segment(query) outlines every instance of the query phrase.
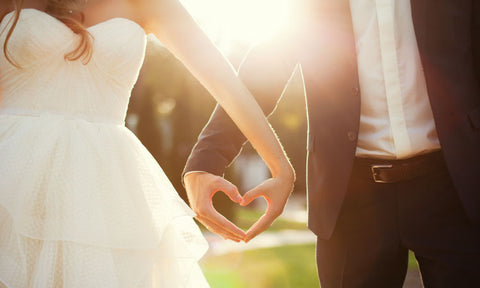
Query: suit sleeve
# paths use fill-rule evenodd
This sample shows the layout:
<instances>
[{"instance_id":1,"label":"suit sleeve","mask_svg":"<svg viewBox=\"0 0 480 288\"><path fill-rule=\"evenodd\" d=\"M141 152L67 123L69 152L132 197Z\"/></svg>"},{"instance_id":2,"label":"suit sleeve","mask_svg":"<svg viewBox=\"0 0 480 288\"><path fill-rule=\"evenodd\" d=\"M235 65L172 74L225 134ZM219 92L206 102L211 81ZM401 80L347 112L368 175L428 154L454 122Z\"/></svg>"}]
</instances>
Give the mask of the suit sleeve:
<instances>
[{"instance_id":1,"label":"suit sleeve","mask_svg":"<svg viewBox=\"0 0 480 288\"><path fill-rule=\"evenodd\" d=\"M480 1L476 0L473 0L472 3L473 7L472 12L472 39L473 51L474 63L474 67L478 81L476 82L480 84Z\"/></svg>"},{"instance_id":2,"label":"suit sleeve","mask_svg":"<svg viewBox=\"0 0 480 288\"><path fill-rule=\"evenodd\" d=\"M286 85L292 74L296 65L295 51L292 46L288 44L286 37L277 37L270 41L256 46L250 50L240 67L239 76L256 99L266 115L270 114L274 111ZM241 151L242 146L246 143L246 139L223 109L217 104L208 122L202 131L187 161L183 174L193 171L203 171L222 176L225 170Z\"/></svg>"}]
</instances>

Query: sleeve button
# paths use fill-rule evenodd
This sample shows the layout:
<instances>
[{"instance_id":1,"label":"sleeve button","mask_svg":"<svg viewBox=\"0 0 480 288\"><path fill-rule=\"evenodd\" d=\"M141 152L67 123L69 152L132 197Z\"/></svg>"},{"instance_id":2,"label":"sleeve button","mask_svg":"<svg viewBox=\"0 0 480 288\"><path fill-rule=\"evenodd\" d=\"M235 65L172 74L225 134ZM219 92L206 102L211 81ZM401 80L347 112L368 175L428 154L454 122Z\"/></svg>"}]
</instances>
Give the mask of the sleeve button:
<instances>
[{"instance_id":1,"label":"sleeve button","mask_svg":"<svg viewBox=\"0 0 480 288\"><path fill-rule=\"evenodd\" d=\"M356 133L353 131L349 131L347 134L348 140L353 142L354 141L357 139Z\"/></svg>"},{"instance_id":2,"label":"sleeve button","mask_svg":"<svg viewBox=\"0 0 480 288\"><path fill-rule=\"evenodd\" d=\"M359 87L355 86L353 89L353 92L355 96L359 96L360 95L360 91Z\"/></svg>"}]
</instances>

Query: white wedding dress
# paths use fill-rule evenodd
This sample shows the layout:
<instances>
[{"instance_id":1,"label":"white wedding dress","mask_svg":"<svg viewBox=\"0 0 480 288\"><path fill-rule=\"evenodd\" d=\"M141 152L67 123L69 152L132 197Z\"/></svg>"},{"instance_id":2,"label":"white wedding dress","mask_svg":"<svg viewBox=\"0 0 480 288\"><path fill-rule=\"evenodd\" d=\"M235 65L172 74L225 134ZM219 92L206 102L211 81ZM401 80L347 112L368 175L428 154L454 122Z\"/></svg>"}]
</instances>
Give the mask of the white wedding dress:
<instances>
[{"instance_id":1,"label":"white wedding dress","mask_svg":"<svg viewBox=\"0 0 480 288\"><path fill-rule=\"evenodd\" d=\"M34 9L23 9L8 46L11 57L21 68L15 68L0 52L0 77L1 93L0 116L0 285L13 288L44 287L82 288L135 287L209 287L196 261L206 252L207 244L192 218L194 214L181 199L159 166L143 145L123 124L131 91L143 62L146 43L145 31L137 24L125 18L115 18L88 28L94 39L93 57L87 65L64 60L64 55L77 46L78 36L61 22L45 13ZM14 16L11 12L1 21L0 30L8 31ZM0 38L2 49L6 35L5 31Z\"/></svg>"}]
</instances>

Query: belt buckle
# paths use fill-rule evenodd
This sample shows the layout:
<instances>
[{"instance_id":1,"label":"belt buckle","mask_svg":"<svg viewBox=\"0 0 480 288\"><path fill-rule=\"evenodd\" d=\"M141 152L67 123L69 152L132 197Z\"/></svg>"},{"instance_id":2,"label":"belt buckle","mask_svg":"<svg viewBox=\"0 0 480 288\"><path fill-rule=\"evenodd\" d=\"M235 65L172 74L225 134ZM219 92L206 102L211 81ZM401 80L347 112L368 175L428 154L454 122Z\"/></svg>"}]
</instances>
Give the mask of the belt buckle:
<instances>
[{"instance_id":1,"label":"belt buckle","mask_svg":"<svg viewBox=\"0 0 480 288\"><path fill-rule=\"evenodd\" d=\"M391 164L385 164L381 165L371 165L371 170L374 182L377 183L390 183L389 181L383 180L379 178L379 170L386 169L390 169L394 166Z\"/></svg>"}]
</instances>

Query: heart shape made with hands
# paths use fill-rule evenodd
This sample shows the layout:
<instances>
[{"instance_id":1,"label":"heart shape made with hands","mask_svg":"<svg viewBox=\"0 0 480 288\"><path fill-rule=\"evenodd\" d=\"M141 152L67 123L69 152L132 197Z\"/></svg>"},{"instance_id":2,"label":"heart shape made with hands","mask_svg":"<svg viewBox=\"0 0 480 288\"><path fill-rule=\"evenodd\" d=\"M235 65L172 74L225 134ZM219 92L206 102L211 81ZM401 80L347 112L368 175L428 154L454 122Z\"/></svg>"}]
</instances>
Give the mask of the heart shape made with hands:
<instances>
[{"instance_id":1,"label":"heart shape made with hands","mask_svg":"<svg viewBox=\"0 0 480 288\"><path fill-rule=\"evenodd\" d=\"M243 237L240 241L247 242L263 231L253 234L255 231L254 225L259 221L259 218L253 220L253 217L249 217L241 219L235 217L236 212L233 210L249 209L254 208L251 206L255 206L255 211L260 212L264 215L268 207L268 203L264 197L260 196L249 201L244 201L243 198L235 199L230 198L224 191L217 191L212 196L212 205L216 212L231 223L222 223L223 232L226 230L232 233L239 234ZM238 233L237 229L242 230L243 234ZM232 240L239 240L237 239L232 239L228 237L223 237ZM236 228L232 227L233 224ZM236 221L233 219L239 219Z\"/></svg>"},{"instance_id":2,"label":"heart shape made with hands","mask_svg":"<svg viewBox=\"0 0 480 288\"><path fill-rule=\"evenodd\" d=\"M292 179L278 177L274 178L269 178L254 188L246 192L242 198L236 186L222 177L205 172L196 172L185 175L184 182L189 202L191 207L196 214L196 219L211 231L226 239L230 239L237 242L243 241L248 242L262 232L265 231L282 212L293 187ZM217 192L221 192L229 197L231 201L242 206L246 206L259 197L263 197L267 203L267 207L264 214L245 232L218 212L213 205L213 197Z\"/></svg>"},{"instance_id":3,"label":"heart shape made with hands","mask_svg":"<svg viewBox=\"0 0 480 288\"><path fill-rule=\"evenodd\" d=\"M206 173L194 177L188 176L191 179L184 178L191 207L197 215L196 219L213 232L226 239L230 239L237 242L243 241L248 242L262 232L265 231L282 212L292 188L287 185L277 178L269 178L259 185L245 193L242 198L236 186L228 181L221 177ZM231 201L242 206L248 206L253 200L262 197L267 201L267 207L264 214L245 232L217 211L213 205L213 197L217 192L221 192L229 197Z\"/></svg>"}]
</instances>

